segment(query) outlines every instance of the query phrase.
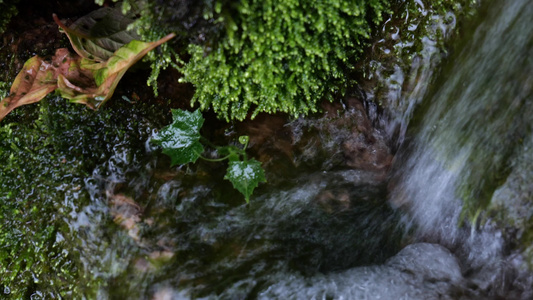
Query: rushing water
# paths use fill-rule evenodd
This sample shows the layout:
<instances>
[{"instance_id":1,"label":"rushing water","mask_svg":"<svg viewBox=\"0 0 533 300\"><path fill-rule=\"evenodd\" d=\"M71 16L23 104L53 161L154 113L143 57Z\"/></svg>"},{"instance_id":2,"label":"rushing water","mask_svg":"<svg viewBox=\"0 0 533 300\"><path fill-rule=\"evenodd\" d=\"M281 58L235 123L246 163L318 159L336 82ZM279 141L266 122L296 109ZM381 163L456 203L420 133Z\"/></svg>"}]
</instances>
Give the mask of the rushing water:
<instances>
[{"instance_id":1,"label":"rushing water","mask_svg":"<svg viewBox=\"0 0 533 300\"><path fill-rule=\"evenodd\" d=\"M308 164L271 180L269 185L259 188L250 205L239 205L236 192L214 178L222 176L219 169L202 164L192 173L182 169L165 171L151 143L146 144L147 157L132 164L126 149L118 149L111 160L97 169L86 183L93 202L74 217L72 230L83 232L81 255L88 272L107 283L99 290L99 298L123 297L164 299L199 298L246 299L476 299L483 298L532 299L533 276L527 271L525 259L500 226L480 209L489 207L490 199L511 211L521 205L530 212L517 213L518 224L526 224L530 216L531 181L530 159L532 112L530 104L533 82L533 31L530 22L533 12L533 4L527 0L510 1L494 1L482 14L483 18L446 60L441 72L434 71L437 64L435 43L427 40L419 58L414 59L410 70L396 66L390 75L378 79L388 81L389 92L383 102L389 103L387 117L380 121L389 138L399 145L390 180L386 181L374 173L335 167L334 158ZM320 129L320 121L293 122L285 125L294 137L302 133L302 127ZM348 129L336 128L330 136L321 137L324 147L331 150L336 144L335 136L346 136ZM110 214L124 230L108 233L105 220ZM446 15L447 21L436 27L445 33L455 26L454 16ZM313 143L293 161L303 160L313 148ZM477 217L478 224L470 226L469 217Z\"/></svg>"},{"instance_id":2,"label":"rushing water","mask_svg":"<svg viewBox=\"0 0 533 300\"><path fill-rule=\"evenodd\" d=\"M260 186L248 205L223 177L223 166L205 162L188 167L168 168L168 159L147 139L143 149L132 150L126 143L115 144L111 158L97 167L83 182L90 201L82 208L67 198L64 218L73 236L66 236L81 262L85 279L98 282L97 299L495 299L533 299L533 276L526 263L533 250L531 245L521 245L533 214L532 107L529 103L533 94L533 2L526 0L493 1L481 10L480 17L453 48L453 53L444 59L435 40L425 36L422 50L406 64L374 65L374 79L386 87L387 93L369 93L371 100L382 102L386 111L378 113L369 106L368 111L380 129L375 132L376 149L384 151L368 158L393 157L384 148L387 141L396 152L390 176L384 176L384 168L366 168L360 163L346 166L340 144L352 137L359 111L347 111L342 119L310 118L283 124L282 131L292 137L286 149L255 154L272 157L266 166L268 183ZM455 16L450 13L433 19L435 36L446 38L456 25ZM406 50L412 43L391 34L393 47ZM296 154L289 151L295 143L303 147ZM269 142L279 147L288 141L274 139ZM423 14L428 14L420 1L414 1ZM420 24L409 24L413 31Z\"/></svg>"},{"instance_id":3,"label":"rushing water","mask_svg":"<svg viewBox=\"0 0 533 300\"><path fill-rule=\"evenodd\" d=\"M527 161L532 137L532 115L531 102L533 94L533 31L530 23L533 7L531 1L495 1L483 14L483 21L468 35L464 45L457 46L454 55L449 58L438 81L425 96L424 102L411 125L413 139L405 143L399 155L394 187L389 195L391 203L409 212L409 221L417 227L416 234L421 240L435 242L452 249L460 260L468 287L477 297L502 297L508 299L528 299L533 297L531 274L521 268L525 263L519 251L513 251L505 231L492 217L496 214L486 214L481 211L486 208L504 216L509 210L520 210L523 214L504 217L507 222L527 222L531 215L531 171L531 161ZM475 226L463 221L469 217L477 221Z\"/></svg>"},{"instance_id":4,"label":"rushing water","mask_svg":"<svg viewBox=\"0 0 533 300\"><path fill-rule=\"evenodd\" d=\"M371 299L528 299L533 298L533 274L528 271L523 249L530 249L530 244L514 248L508 234L490 214L482 213L483 208L511 215L503 219L524 226L532 216L531 203L532 187L531 150L533 111L530 104L533 94L533 29L530 22L533 12L533 4L529 1L495 1L483 14L483 20L476 29L469 33L461 45L457 45L436 80L432 81L434 61L434 43L424 44L430 48L420 59L426 61L421 68L417 59L413 64L415 82L405 82L406 91L402 94L403 72L398 67L385 79L391 84L388 95L390 104L403 101L408 102L393 107L393 120L386 123L390 135L397 134L401 147L396 156L395 171L391 178L388 196L391 205L406 213L401 221L412 234L412 243L381 265L354 268L341 272L315 275L311 277L292 275L271 286L259 295L266 298ZM470 224L469 217L477 221L475 225ZM428 92L427 82L434 83ZM413 106L424 100L415 111Z\"/></svg>"}]
</instances>

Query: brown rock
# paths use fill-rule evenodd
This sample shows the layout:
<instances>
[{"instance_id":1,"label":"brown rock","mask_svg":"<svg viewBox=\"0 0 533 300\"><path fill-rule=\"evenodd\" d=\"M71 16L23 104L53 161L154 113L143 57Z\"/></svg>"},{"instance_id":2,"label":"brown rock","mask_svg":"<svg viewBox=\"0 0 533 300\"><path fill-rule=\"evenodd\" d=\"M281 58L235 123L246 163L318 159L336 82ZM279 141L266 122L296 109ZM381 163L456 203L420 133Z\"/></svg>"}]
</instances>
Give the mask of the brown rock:
<instances>
[{"instance_id":1,"label":"brown rock","mask_svg":"<svg viewBox=\"0 0 533 300\"><path fill-rule=\"evenodd\" d=\"M326 101L322 105L323 113L316 116L310 116L293 120L286 116L261 114L254 120L244 122L238 125L237 135L250 135L250 150L253 156L262 161L264 166L274 172L307 165L318 167L324 170L343 168L348 168L379 173L378 178L384 178L387 174L393 158L384 136L379 129L375 128L369 118L361 101L355 98L349 98L344 101L344 105L340 102L331 103ZM293 166L286 166L288 161Z\"/></svg>"}]
</instances>

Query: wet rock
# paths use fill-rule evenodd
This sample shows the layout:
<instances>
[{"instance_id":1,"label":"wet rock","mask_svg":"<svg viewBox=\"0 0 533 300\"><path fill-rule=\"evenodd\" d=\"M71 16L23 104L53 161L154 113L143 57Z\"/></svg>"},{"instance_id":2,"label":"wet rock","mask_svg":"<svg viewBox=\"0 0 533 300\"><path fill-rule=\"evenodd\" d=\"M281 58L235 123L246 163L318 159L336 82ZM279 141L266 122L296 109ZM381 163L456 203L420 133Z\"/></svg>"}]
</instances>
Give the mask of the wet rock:
<instances>
[{"instance_id":1,"label":"wet rock","mask_svg":"<svg viewBox=\"0 0 533 300\"><path fill-rule=\"evenodd\" d=\"M350 112L348 117L352 122L355 117L355 125L350 135L342 142L342 147L345 158L346 165L352 168L374 171L383 171L388 170L391 164L392 158L389 147L387 145L383 134L377 129L373 127L369 119L361 102L353 98L346 100L350 105Z\"/></svg>"},{"instance_id":2,"label":"wet rock","mask_svg":"<svg viewBox=\"0 0 533 300\"><path fill-rule=\"evenodd\" d=\"M111 217L112 216L115 223L119 225L123 228L128 231L128 235L136 241L140 241L139 232L140 234L140 229L138 225L141 221L142 209L132 198L122 194L114 194L108 191L107 195L110 206Z\"/></svg>"},{"instance_id":3,"label":"wet rock","mask_svg":"<svg viewBox=\"0 0 533 300\"><path fill-rule=\"evenodd\" d=\"M332 103L326 102L322 104L323 114L291 120L287 116L279 115L259 115L256 119L244 121L235 130L235 136L242 135L250 135L250 150L264 165L270 173L294 172L295 168L304 169L318 167L323 170L342 169L354 169L378 173L381 180L385 179L392 161L393 156L383 133L373 125L368 116L361 100L354 98L347 98L343 103L339 102ZM274 182L277 176L273 176Z\"/></svg>"},{"instance_id":4,"label":"wet rock","mask_svg":"<svg viewBox=\"0 0 533 300\"><path fill-rule=\"evenodd\" d=\"M318 274L312 277L305 277L298 275L279 274L280 281L270 286L259 293L258 299L422 299L460 299L462 292L461 282L463 279L457 259L445 248L437 244L420 243L407 246L382 266L359 267L336 273Z\"/></svg>"},{"instance_id":5,"label":"wet rock","mask_svg":"<svg viewBox=\"0 0 533 300\"><path fill-rule=\"evenodd\" d=\"M279 114L274 115L260 114L253 120L247 120L240 124L238 129L239 135L248 135L250 139L249 145L250 149L256 153L256 157L261 161L268 164L279 157L285 157L291 160L293 159L294 151L293 139L291 130L287 125L289 121L286 116Z\"/></svg>"},{"instance_id":6,"label":"wet rock","mask_svg":"<svg viewBox=\"0 0 533 300\"><path fill-rule=\"evenodd\" d=\"M399 270L403 272L407 272L412 273L419 277L421 281L434 282L440 281L449 282L460 283L462 277L460 265L456 257L448 250L440 245L427 243L418 243L409 245L403 249L395 256L388 260L385 265Z\"/></svg>"},{"instance_id":7,"label":"wet rock","mask_svg":"<svg viewBox=\"0 0 533 300\"><path fill-rule=\"evenodd\" d=\"M351 207L350 198L348 191L343 190L339 191L335 191L325 190L316 196L314 200L324 211L330 214L333 213L347 211Z\"/></svg>"}]
</instances>

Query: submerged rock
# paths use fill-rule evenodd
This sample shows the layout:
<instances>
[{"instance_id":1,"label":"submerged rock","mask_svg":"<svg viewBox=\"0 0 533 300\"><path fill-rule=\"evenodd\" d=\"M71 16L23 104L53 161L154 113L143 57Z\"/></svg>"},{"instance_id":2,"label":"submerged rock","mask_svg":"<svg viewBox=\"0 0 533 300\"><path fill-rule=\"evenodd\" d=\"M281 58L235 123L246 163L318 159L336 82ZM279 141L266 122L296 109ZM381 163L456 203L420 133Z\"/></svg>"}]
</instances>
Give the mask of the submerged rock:
<instances>
[{"instance_id":1,"label":"submerged rock","mask_svg":"<svg viewBox=\"0 0 533 300\"><path fill-rule=\"evenodd\" d=\"M291 121L286 117L279 115L272 116L260 115L256 119L243 122L234 132L239 135L250 135L250 150L262 161L269 174L293 172L297 169L301 171L311 168L319 168L326 171L344 169L353 169L373 173L378 182L385 179L392 161L392 154L384 134L369 119L362 100L352 97L347 99L342 103L323 103L324 114L313 117L301 118ZM274 183L278 176L272 176Z\"/></svg>"},{"instance_id":2,"label":"submerged rock","mask_svg":"<svg viewBox=\"0 0 533 300\"><path fill-rule=\"evenodd\" d=\"M386 172L390 167L392 159L391 151L387 145L384 135L377 128L373 126L363 106L362 102L354 98L349 98L347 102L349 106L349 114L345 117L352 123L349 127L353 128L351 134L343 141L342 146L346 165L352 168L378 172Z\"/></svg>"},{"instance_id":3,"label":"submerged rock","mask_svg":"<svg viewBox=\"0 0 533 300\"><path fill-rule=\"evenodd\" d=\"M281 281L271 286L259 293L259 299L412 299L457 299L463 279L458 261L447 249L437 244L419 243L409 245L381 266L359 267L336 273L324 274L318 274L314 277L308 278L293 274L289 275L285 274L280 276Z\"/></svg>"}]
</instances>

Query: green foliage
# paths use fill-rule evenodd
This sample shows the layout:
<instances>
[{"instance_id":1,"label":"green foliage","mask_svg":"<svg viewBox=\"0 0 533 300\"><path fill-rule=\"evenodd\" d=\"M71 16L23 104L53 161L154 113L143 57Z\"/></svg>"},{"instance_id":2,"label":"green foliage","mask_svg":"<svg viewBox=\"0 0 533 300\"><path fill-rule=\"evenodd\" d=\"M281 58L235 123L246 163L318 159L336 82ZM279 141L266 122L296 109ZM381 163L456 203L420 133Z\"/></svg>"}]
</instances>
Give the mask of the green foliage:
<instances>
[{"instance_id":1,"label":"green foliage","mask_svg":"<svg viewBox=\"0 0 533 300\"><path fill-rule=\"evenodd\" d=\"M204 150L203 145L199 142L200 138L200 130L203 124L204 120L199 110L198 110L193 113L181 110L172 110L173 119L173 123L162 129L153 141L162 147L163 153L171 157L171 166L178 164L185 164L191 162L195 162Z\"/></svg>"},{"instance_id":2,"label":"green foliage","mask_svg":"<svg viewBox=\"0 0 533 300\"><path fill-rule=\"evenodd\" d=\"M244 0L236 4L216 6L216 12L220 12L225 28L225 34L216 47L192 45L188 48L192 59L183 67L184 81L193 83L197 89L192 103L198 102L203 110L212 107L221 118L242 120L253 110L252 118L261 112L286 112L295 116L317 111L316 103L324 97L331 99L334 94L342 94L352 82L346 77L349 71L353 70L358 57L371 33L371 23L378 23L387 8L386 2L381 0L358 2L343 0L322 2L289 0L285 1L271 0L262 1L254 0Z\"/></svg>"},{"instance_id":3,"label":"green foliage","mask_svg":"<svg viewBox=\"0 0 533 300\"><path fill-rule=\"evenodd\" d=\"M148 81L157 94L156 81L161 71L170 65L181 70L184 76L183 80L194 84L197 90L192 103L198 102L202 109L213 108L221 118L243 120L252 109L254 117L258 112L286 112L296 115L317 111L316 103L325 97L331 100L336 95L342 95L353 81L346 77L353 70L371 32L371 26L380 22L383 14L388 8L388 1L374 0L358 3L346 0L338 0L330 2L270 0L266 1L246 0L241 1L211 0L194 1L182 0L146 0L137 2L140 16L133 25L145 40L156 40L171 32L178 36L171 44L165 44L156 52L148 53L147 58L151 63L152 73ZM128 0L120 4L124 11L134 3ZM190 58L184 67L179 67L182 63L178 56Z\"/></svg>"},{"instance_id":4,"label":"green foliage","mask_svg":"<svg viewBox=\"0 0 533 300\"><path fill-rule=\"evenodd\" d=\"M157 79L161 71L170 66L181 70L184 75L183 81L190 82L196 86L197 92L193 100L198 102L203 110L213 107L220 117L227 119L244 119L250 111L254 117L258 112L287 112L294 115L317 111L316 104L322 98L332 99L335 95L342 95L353 82L351 75L374 25L380 23L384 12L392 12L392 21L386 25L398 29L402 46L394 48L391 54L404 57L405 67L409 67L411 58L422 50L421 40L427 37L441 41L439 27L434 18L436 14L446 15L449 10L459 15L472 13L473 0L393 1L375 0L355 3L345 0L315 3L315 1L262 1L248 0L240 1L218 0L150 0L136 1L126 0L116 4L125 12L138 8L139 17L132 26L136 28L144 40L156 40L172 32L178 36L170 43L165 43L156 51L146 54L152 70L148 83L157 95ZM443 22L455 21L446 17ZM389 58L378 58L378 62Z\"/></svg>"},{"instance_id":5,"label":"green foliage","mask_svg":"<svg viewBox=\"0 0 533 300\"><path fill-rule=\"evenodd\" d=\"M152 71L147 83L153 87L154 93L157 96L157 79L161 71L170 66L179 70L178 64L182 64L179 56L185 57L187 55L184 50L189 43L200 44L208 43L213 44L213 37L218 36L218 32L223 28L222 23L216 23L213 18L214 4L214 0L145 0L137 1L126 0L116 4L121 7L123 14L130 14L133 10L138 17L135 22L129 28L135 28L142 38L142 40L157 40L171 33L178 35L170 44L164 44L155 52L151 52L147 54L146 59L150 64ZM102 5L103 1L95 0L97 4ZM113 0L113 2L118 2L118 0Z\"/></svg>"},{"instance_id":6,"label":"green foliage","mask_svg":"<svg viewBox=\"0 0 533 300\"><path fill-rule=\"evenodd\" d=\"M204 148L200 141L201 137L200 130L205 120L198 109L194 112L190 112L178 109L172 109L173 123L165 127L157 134L153 137L152 142L162 147L162 152L171 158L171 165L184 164L191 162L195 162L199 158L210 161L220 161L228 159L229 163L226 174L224 178L230 181L236 189L244 195L248 204L251 195L260 182L266 182L265 175L260 162L254 159L248 159L245 150L248 144L249 136L243 136L239 137L239 142L243 145L243 149L232 145L221 147L215 147L218 152L226 156L216 159L211 159L200 156L204 152Z\"/></svg>"},{"instance_id":7,"label":"green foliage","mask_svg":"<svg viewBox=\"0 0 533 300\"><path fill-rule=\"evenodd\" d=\"M260 162L254 159L251 159L247 161L230 161L229 164L226 175L225 175L224 179L231 181L234 187L245 196L246 202L249 202L250 197L257 186L261 182L267 182Z\"/></svg>"}]
</instances>

